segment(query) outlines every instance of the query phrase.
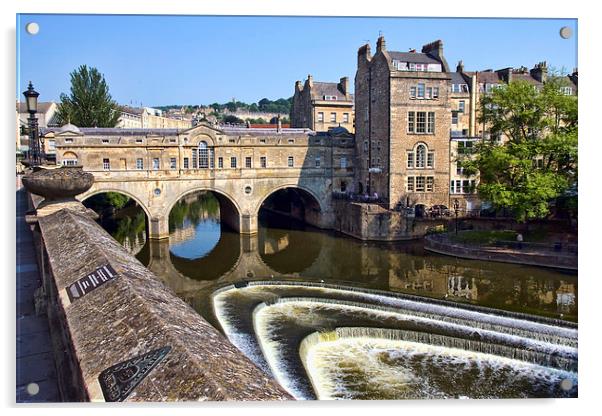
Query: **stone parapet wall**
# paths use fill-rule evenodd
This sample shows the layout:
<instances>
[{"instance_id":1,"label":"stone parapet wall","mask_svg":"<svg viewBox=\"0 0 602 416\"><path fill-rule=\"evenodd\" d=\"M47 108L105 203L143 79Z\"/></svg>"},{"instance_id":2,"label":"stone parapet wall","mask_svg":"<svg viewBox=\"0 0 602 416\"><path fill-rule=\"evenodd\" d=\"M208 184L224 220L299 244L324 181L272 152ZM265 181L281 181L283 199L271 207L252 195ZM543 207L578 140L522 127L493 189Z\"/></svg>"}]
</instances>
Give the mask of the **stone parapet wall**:
<instances>
[{"instance_id":1,"label":"stone parapet wall","mask_svg":"<svg viewBox=\"0 0 602 416\"><path fill-rule=\"evenodd\" d=\"M55 346L55 354L61 367L61 381L69 399L75 401L152 401L245 400L290 400L291 396L259 369L186 303L179 298L89 217L68 209L64 209L39 219L39 235L43 251L44 283Z\"/></svg>"}]
</instances>

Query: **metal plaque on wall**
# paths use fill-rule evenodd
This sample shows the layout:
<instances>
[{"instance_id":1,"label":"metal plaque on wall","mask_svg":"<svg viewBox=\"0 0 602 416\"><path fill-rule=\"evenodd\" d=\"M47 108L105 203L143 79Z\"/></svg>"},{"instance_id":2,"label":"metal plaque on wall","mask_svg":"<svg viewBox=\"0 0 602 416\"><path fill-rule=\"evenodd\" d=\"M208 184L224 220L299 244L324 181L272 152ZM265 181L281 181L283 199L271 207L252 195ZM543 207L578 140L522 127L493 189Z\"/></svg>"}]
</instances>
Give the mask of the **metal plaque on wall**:
<instances>
[{"instance_id":1,"label":"metal plaque on wall","mask_svg":"<svg viewBox=\"0 0 602 416\"><path fill-rule=\"evenodd\" d=\"M118 275L111 265L107 264L75 282L66 288L70 301L72 302L76 299L80 298L89 293L98 287L116 278Z\"/></svg>"},{"instance_id":2,"label":"metal plaque on wall","mask_svg":"<svg viewBox=\"0 0 602 416\"><path fill-rule=\"evenodd\" d=\"M119 363L102 371L99 377L99 380L105 400L108 402L124 401L134 389L171 350L171 346L164 347Z\"/></svg>"}]
</instances>

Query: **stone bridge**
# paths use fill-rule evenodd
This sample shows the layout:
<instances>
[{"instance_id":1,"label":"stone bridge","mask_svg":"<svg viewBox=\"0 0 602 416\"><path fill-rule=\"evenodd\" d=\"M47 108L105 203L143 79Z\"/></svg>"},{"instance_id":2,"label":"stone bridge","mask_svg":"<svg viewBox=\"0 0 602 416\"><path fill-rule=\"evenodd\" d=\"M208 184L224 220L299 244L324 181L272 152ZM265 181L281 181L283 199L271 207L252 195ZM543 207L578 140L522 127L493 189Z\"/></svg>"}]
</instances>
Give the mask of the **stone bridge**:
<instances>
[{"instance_id":1,"label":"stone bridge","mask_svg":"<svg viewBox=\"0 0 602 416\"><path fill-rule=\"evenodd\" d=\"M294 199L291 204L291 215L319 228L333 228L334 216L331 201L332 192L350 186L353 181L353 136L346 134L317 133L303 129L220 128L203 124L188 130L164 129L139 129L79 128L69 125L54 130L50 129L43 132L44 138L56 142L57 163L64 165L80 165L95 176L95 183L91 189L78 197L82 201L93 195L106 192L118 192L135 200L145 212L148 220L149 239L169 238L169 214L173 206L185 196L198 191L211 191L220 202L221 221L242 234L255 234L258 229L258 213L265 201L280 190L290 189Z\"/></svg>"}]
</instances>

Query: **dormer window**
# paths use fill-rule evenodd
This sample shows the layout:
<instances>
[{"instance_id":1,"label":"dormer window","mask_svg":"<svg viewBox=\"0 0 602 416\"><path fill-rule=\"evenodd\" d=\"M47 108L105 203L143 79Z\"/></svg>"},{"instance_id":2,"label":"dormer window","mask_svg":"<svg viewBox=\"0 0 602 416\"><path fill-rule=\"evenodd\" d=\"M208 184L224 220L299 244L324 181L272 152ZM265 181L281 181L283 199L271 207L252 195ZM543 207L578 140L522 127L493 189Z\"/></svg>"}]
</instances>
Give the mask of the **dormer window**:
<instances>
[{"instance_id":1,"label":"dormer window","mask_svg":"<svg viewBox=\"0 0 602 416\"><path fill-rule=\"evenodd\" d=\"M66 138L65 141L65 143L73 143L73 139L71 138Z\"/></svg>"},{"instance_id":2,"label":"dormer window","mask_svg":"<svg viewBox=\"0 0 602 416\"><path fill-rule=\"evenodd\" d=\"M324 100L327 101L336 101L337 99L337 97L333 95L324 95Z\"/></svg>"},{"instance_id":3,"label":"dormer window","mask_svg":"<svg viewBox=\"0 0 602 416\"><path fill-rule=\"evenodd\" d=\"M452 92L455 93L461 93L461 92L465 93L469 92L467 84L452 84Z\"/></svg>"},{"instance_id":4,"label":"dormer window","mask_svg":"<svg viewBox=\"0 0 602 416\"><path fill-rule=\"evenodd\" d=\"M572 95L572 87L561 87L560 90L562 94L567 95Z\"/></svg>"},{"instance_id":5,"label":"dormer window","mask_svg":"<svg viewBox=\"0 0 602 416\"><path fill-rule=\"evenodd\" d=\"M102 143L104 144L108 144L109 142L109 140L107 139L102 139Z\"/></svg>"}]
</instances>

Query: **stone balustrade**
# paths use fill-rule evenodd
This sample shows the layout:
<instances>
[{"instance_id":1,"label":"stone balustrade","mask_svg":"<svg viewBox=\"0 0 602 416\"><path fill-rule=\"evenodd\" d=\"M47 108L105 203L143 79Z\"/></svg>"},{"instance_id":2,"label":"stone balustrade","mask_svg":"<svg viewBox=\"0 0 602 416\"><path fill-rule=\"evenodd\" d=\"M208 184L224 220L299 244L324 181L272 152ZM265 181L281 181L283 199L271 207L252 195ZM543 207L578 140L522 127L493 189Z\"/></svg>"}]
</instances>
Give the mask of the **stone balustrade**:
<instances>
[{"instance_id":1,"label":"stone balustrade","mask_svg":"<svg viewBox=\"0 0 602 416\"><path fill-rule=\"evenodd\" d=\"M61 387L65 399L75 401L117 401L290 400L291 396L271 378L260 370L190 306L180 299L155 276L132 256L98 225L82 211L63 209L38 218L39 232L38 237L44 254L41 258L44 284Z\"/></svg>"}]
</instances>

